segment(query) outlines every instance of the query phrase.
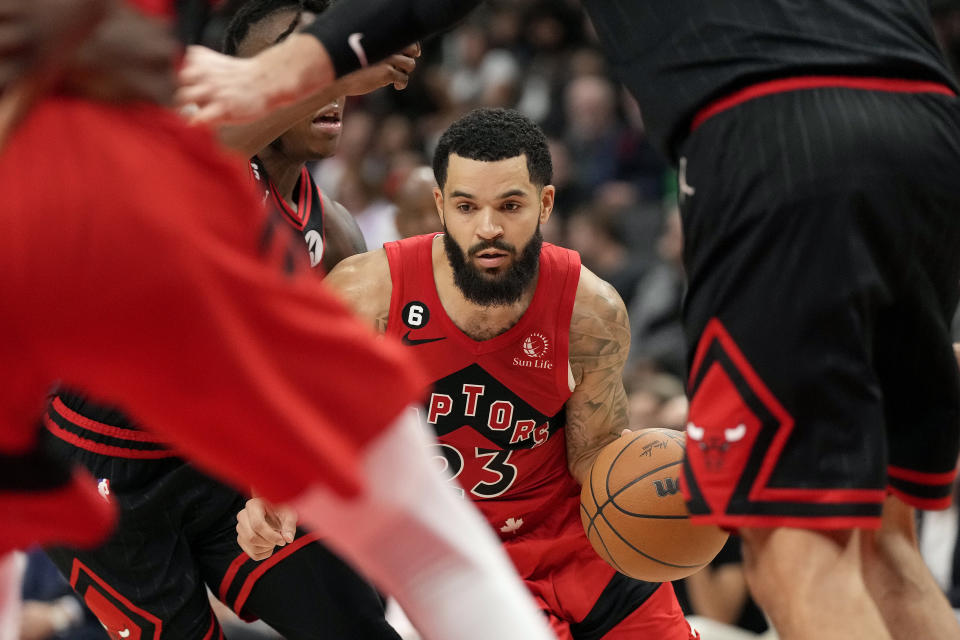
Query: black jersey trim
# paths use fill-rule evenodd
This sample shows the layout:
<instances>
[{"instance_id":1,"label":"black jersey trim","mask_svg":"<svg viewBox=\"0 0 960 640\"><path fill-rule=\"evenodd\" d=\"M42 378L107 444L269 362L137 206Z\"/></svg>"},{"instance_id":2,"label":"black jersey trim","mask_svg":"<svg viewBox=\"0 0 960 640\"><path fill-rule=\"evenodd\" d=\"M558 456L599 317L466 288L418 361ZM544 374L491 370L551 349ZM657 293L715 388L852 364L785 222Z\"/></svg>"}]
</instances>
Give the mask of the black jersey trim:
<instances>
[{"instance_id":1,"label":"black jersey trim","mask_svg":"<svg viewBox=\"0 0 960 640\"><path fill-rule=\"evenodd\" d=\"M599 596L589 613L580 621L570 625L571 636L577 640L599 640L646 602L663 583L653 583L636 580L619 573L615 573Z\"/></svg>"}]
</instances>

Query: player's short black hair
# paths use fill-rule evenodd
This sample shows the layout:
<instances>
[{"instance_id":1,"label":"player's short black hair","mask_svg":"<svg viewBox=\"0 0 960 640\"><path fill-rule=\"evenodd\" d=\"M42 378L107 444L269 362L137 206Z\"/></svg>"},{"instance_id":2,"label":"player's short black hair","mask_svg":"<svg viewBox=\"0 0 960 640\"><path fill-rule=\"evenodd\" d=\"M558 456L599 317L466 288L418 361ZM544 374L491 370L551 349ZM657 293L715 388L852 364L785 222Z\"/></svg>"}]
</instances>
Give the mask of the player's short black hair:
<instances>
[{"instance_id":1,"label":"player's short black hair","mask_svg":"<svg viewBox=\"0 0 960 640\"><path fill-rule=\"evenodd\" d=\"M307 11L312 13L319 14L327 10L332 4L332 0L249 0L240 7L227 26L224 36L222 49L225 54L236 56L239 45L248 34L250 26L279 11L294 9L300 12ZM299 18L293 21L288 29L279 39L284 39L295 29L299 22Z\"/></svg>"},{"instance_id":2,"label":"player's short black hair","mask_svg":"<svg viewBox=\"0 0 960 640\"><path fill-rule=\"evenodd\" d=\"M480 108L472 111L452 124L441 136L433 158L433 168L436 180L442 190L445 184L450 154L455 154L468 159L491 162L515 157L525 153L531 182L540 188L552 182L552 161L545 135L538 125L517 111L505 109Z\"/></svg>"}]
</instances>

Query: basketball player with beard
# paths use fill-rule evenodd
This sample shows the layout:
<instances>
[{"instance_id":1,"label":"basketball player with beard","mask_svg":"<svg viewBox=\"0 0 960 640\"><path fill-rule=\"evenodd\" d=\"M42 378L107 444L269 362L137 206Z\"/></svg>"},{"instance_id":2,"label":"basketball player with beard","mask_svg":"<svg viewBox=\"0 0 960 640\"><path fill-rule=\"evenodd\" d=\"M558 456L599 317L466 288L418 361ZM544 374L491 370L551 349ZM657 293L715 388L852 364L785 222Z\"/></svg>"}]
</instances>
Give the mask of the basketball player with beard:
<instances>
[{"instance_id":1,"label":"basketball player with beard","mask_svg":"<svg viewBox=\"0 0 960 640\"><path fill-rule=\"evenodd\" d=\"M422 418L435 429L440 442L433 449L452 476L451 490L474 501L495 531L559 638L649 638L685 640L695 636L683 618L670 584L637 582L618 573L592 552L579 520L579 490L598 452L627 427L626 398L621 377L629 346L629 327L624 305L612 287L582 266L577 253L542 242L540 227L551 215L555 191L551 184L552 166L544 135L536 125L515 111L480 109L455 122L441 137L434 161L436 206L445 232L413 237L343 261L326 279L358 312L387 334L399 337L426 370L434 385ZM240 546L259 557L270 554L276 530L269 523L274 510L255 499L239 517Z\"/></svg>"}]
</instances>

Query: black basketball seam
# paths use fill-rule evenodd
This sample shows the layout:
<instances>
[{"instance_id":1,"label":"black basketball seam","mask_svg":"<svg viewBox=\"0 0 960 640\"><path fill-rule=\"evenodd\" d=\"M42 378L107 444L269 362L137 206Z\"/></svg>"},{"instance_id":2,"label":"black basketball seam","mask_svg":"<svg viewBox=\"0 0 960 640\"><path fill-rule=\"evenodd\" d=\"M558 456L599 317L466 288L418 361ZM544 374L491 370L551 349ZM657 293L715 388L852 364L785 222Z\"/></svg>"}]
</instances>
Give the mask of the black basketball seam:
<instances>
[{"instance_id":1,"label":"black basketball seam","mask_svg":"<svg viewBox=\"0 0 960 640\"><path fill-rule=\"evenodd\" d=\"M680 442L685 449L685 439L681 433L672 429L666 429L660 433L670 438L676 442Z\"/></svg>"},{"instance_id":2,"label":"black basketball seam","mask_svg":"<svg viewBox=\"0 0 960 640\"><path fill-rule=\"evenodd\" d=\"M607 546L602 536L599 532L599 528L593 527L593 522L599 513L598 511L591 519L591 527L596 535L606 554L609 559L609 563L618 571L624 575L628 575L619 564L614 557ZM613 530L613 526L607 521L608 526ZM586 512L586 508L581 504L581 508ZM589 531L588 529L587 538L589 543Z\"/></svg>"},{"instance_id":3,"label":"black basketball seam","mask_svg":"<svg viewBox=\"0 0 960 640\"><path fill-rule=\"evenodd\" d=\"M644 557L660 564L676 568L686 569L702 567L705 563L687 565L675 564L663 561L648 554L639 549L621 535L601 511L598 513L608 525L609 527L621 541L634 551Z\"/></svg>"},{"instance_id":4,"label":"black basketball seam","mask_svg":"<svg viewBox=\"0 0 960 640\"><path fill-rule=\"evenodd\" d=\"M590 493L594 501L596 509L593 516L588 515L589 521L589 525L586 531L589 540L589 532L594 526L595 519L599 512L600 506L595 494L593 479L593 468L591 467L589 475ZM582 502L580 507L583 507Z\"/></svg>"},{"instance_id":5,"label":"black basketball seam","mask_svg":"<svg viewBox=\"0 0 960 640\"><path fill-rule=\"evenodd\" d=\"M585 531L588 542L590 541L590 535L591 529L595 533L599 541L610 560L610 562L619 572L624 573L607 546L595 523L596 518L600 511L599 504L595 494L593 479L593 471L592 466L589 475L589 483L590 493L597 508L593 516L591 516L581 501L580 507L587 515L589 523Z\"/></svg>"}]
</instances>

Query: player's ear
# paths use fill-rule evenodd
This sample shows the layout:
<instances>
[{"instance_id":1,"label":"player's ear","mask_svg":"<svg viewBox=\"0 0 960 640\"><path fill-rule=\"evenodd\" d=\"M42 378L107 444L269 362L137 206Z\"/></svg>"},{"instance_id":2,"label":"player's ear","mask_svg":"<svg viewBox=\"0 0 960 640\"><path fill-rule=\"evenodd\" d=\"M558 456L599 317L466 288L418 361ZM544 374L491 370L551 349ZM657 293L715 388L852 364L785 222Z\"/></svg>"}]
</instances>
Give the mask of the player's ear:
<instances>
[{"instance_id":1,"label":"player's ear","mask_svg":"<svg viewBox=\"0 0 960 640\"><path fill-rule=\"evenodd\" d=\"M442 225L444 224L443 207L443 196L442 192L439 187L433 187L433 193L438 214Z\"/></svg>"},{"instance_id":2,"label":"player's ear","mask_svg":"<svg viewBox=\"0 0 960 640\"><path fill-rule=\"evenodd\" d=\"M540 196L540 205L541 203L539 220L540 224L545 224L550 218L553 209L556 190L554 185L547 185L542 188Z\"/></svg>"}]
</instances>

